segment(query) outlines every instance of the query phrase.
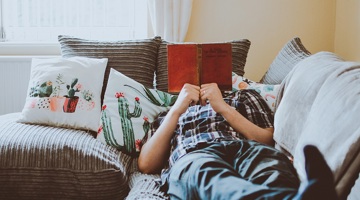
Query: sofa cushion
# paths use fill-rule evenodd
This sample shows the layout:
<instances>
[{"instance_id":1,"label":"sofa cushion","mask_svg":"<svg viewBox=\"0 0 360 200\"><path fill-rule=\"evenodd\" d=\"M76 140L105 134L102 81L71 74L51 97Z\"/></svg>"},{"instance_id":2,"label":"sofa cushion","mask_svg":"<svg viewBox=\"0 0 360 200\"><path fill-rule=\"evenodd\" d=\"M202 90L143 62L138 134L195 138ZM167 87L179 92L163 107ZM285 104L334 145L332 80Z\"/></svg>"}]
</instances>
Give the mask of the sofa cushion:
<instances>
[{"instance_id":1,"label":"sofa cushion","mask_svg":"<svg viewBox=\"0 0 360 200\"><path fill-rule=\"evenodd\" d=\"M47 125L95 131L97 131L101 108L101 93L104 73L107 62L106 58L100 59L80 57L74 57L70 58L62 58L38 59L34 58L32 61L30 78L26 100L21 116L18 121L28 123Z\"/></svg>"},{"instance_id":2,"label":"sofa cushion","mask_svg":"<svg viewBox=\"0 0 360 200\"><path fill-rule=\"evenodd\" d=\"M294 155L294 164L302 180L306 180L305 166L303 152L303 147L308 144L316 145L324 155L327 162L334 173L336 187L338 194L342 197L346 196L353 183L349 178L359 175L360 163L358 158L356 158L360 151L360 125L356 119L360 119L360 63L344 61L335 54L327 52L320 52L309 57L298 63L285 79L281 87L279 102L278 107L275 113L274 128L275 126L274 140L283 148Z\"/></svg>"},{"instance_id":3,"label":"sofa cushion","mask_svg":"<svg viewBox=\"0 0 360 200\"><path fill-rule=\"evenodd\" d=\"M245 76L240 76L233 72L232 75L232 90L235 91L245 89L250 89L254 90L260 94L264 99L272 112L274 112L275 108L275 104L280 87L280 84L270 85L272 84L264 84L253 81L244 77Z\"/></svg>"},{"instance_id":4,"label":"sofa cushion","mask_svg":"<svg viewBox=\"0 0 360 200\"><path fill-rule=\"evenodd\" d=\"M97 139L104 143L114 147L132 156L137 156L139 153L142 145L146 140L147 134L152 122L154 121L159 113L169 110L178 96L172 95L158 90L145 88L145 86L136 81L113 69L111 69L108 84L106 90L101 118L101 125Z\"/></svg>"},{"instance_id":5,"label":"sofa cushion","mask_svg":"<svg viewBox=\"0 0 360 200\"><path fill-rule=\"evenodd\" d=\"M244 69L248 53L250 46L250 41L246 39L230 41L228 42L232 44L232 59L233 71L239 75L244 75L245 72ZM167 58L167 46L168 42L164 41L162 41L159 47L158 60L156 71L156 88L163 91L168 91L168 81Z\"/></svg>"},{"instance_id":6,"label":"sofa cushion","mask_svg":"<svg viewBox=\"0 0 360 200\"><path fill-rule=\"evenodd\" d=\"M0 195L2 199L124 199L129 192L128 181L128 172L131 172L132 158L117 151L117 150L98 141L87 132L78 130L36 125L23 124L14 122L19 118L20 113L14 113L0 116L0 158Z\"/></svg>"},{"instance_id":7,"label":"sofa cushion","mask_svg":"<svg viewBox=\"0 0 360 200\"><path fill-rule=\"evenodd\" d=\"M312 54L304 47L304 46L301 41L300 38L296 37L286 43L277 55L271 64L269 68L265 74L260 81L261 82L267 84L280 84L282 81L298 62Z\"/></svg>"},{"instance_id":8,"label":"sofa cushion","mask_svg":"<svg viewBox=\"0 0 360 200\"><path fill-rule=\"evenodd\" d=\"M83 39L65 35L61 35L57 37L61 47L61 53L63 57L82 56L96 58L108 58L108 64L106 69L103 87L103 95L104 93L111 67L134 79L145 85L145 86L153 89L154 75L157 59L158 49L158 45L160 38L156 37L152 39L132 40L108 41L104 41Z\"/></svg>"}]
</instances>

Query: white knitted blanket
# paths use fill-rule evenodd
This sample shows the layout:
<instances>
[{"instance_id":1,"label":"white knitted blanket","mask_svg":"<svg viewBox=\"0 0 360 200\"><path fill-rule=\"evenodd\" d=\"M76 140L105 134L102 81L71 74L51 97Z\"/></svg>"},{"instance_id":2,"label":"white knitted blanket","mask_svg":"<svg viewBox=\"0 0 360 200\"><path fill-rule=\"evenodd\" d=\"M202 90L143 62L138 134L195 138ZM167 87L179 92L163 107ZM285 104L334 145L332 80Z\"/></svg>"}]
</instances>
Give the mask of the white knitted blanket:
<instances>
[{"instance_id":1,"label":"white knitted blanket","mask_svg":"<svg viewBox=\"0 0 360 200\"><path fill-rule=\"evenodd\" d=\"M294 164L302 181L306 177L304 165L303 147L307 144L313 144L317 146L323 154L335 176L335 183L343 175L355 156L360 150L359 140L360 136L360 63L352 62L347 62L332 53L326 52L320 52L309 57L298 63L296 67L292 70L282 83L283 90L280 94L280 101L276 110L275 117L275 127L274 138L278 145L279 145L294 156Z\"/></svg>"}]
</instances>

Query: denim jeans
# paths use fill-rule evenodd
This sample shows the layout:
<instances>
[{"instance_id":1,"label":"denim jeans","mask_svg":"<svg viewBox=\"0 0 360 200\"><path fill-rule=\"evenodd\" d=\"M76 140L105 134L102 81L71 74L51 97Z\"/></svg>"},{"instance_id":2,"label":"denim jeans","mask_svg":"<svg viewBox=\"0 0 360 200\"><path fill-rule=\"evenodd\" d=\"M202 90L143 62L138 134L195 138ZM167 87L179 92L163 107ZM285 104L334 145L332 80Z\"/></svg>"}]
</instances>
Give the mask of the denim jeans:
<instances>
[{"instance_id":1,"label":"denim jeans","mask_svg":"<svg viewBox=\"0 0 360 200\"><path fill-rule=\"evenodd\" d=\"M228 200L233 199L293 199L297 193L300 181L292 164L286 156L274 148L252 141L240 140L242 141L223 141L214 143L210 143L190 152L178 160L172 167L167 178L168 190L167 192L171 199L179 199L183 200L192 199L224 199Z\"/></svg>"}]
</instances>

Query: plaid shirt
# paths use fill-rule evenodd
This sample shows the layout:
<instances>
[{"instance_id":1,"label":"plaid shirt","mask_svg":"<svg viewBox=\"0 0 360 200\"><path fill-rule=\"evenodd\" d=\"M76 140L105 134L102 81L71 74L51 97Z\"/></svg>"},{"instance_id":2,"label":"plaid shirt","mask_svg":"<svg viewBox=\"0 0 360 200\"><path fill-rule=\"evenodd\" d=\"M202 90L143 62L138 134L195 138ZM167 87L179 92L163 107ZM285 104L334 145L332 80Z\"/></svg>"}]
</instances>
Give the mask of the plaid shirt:
<instances>
[{"instance_id":1,"label":"plaid shirt","mask_svg":"<svg viewBox=\"0 0 360 200\"><path fill-rule=\"evenodd\" d=\"M222 116L213 110L210 104L203 106L197 105L189 107L187 111L181 115L178 121L178 124L174 132L174 135L171 141L171 152L169 160L169 167L171 167L176 161L187 153L197 148L198 144L221 140L233 140L246 139L242 135L234 130ZM235 92L224 98L225 102L231 106L244 116L247 119L260 127L265 128L273 127L273 114L263 98L254 90L241 90L236 92ZM155 132L160 125L167 113L161 113L152 125L151 131L151 135L155 133Z\"/></svg>"}]
</instances>

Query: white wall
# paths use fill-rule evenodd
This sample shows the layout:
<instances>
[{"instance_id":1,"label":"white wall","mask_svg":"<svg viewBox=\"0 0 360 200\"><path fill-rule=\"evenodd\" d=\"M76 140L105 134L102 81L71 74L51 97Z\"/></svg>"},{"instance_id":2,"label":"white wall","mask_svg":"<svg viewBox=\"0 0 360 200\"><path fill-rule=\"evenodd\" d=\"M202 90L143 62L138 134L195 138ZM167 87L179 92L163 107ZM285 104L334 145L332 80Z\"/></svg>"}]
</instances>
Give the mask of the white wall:
<instances>
[{"instance_id":1,"label":"white wall","mask_svg":"<svg viewBox=\"0 0 360 200\"><path fill-rule=\"evenodd\" d=\"M274 58L285 43L295 36L299 36L307 49L313 53L320 51L334 51L334 47L336 0L234 0L194 0L192 14L186 41L201 42L223 41L244 38L249 39L252 43L245 68L245 76L253 80L258 81L266 71Z\"/></svg>"}]
</instances>

